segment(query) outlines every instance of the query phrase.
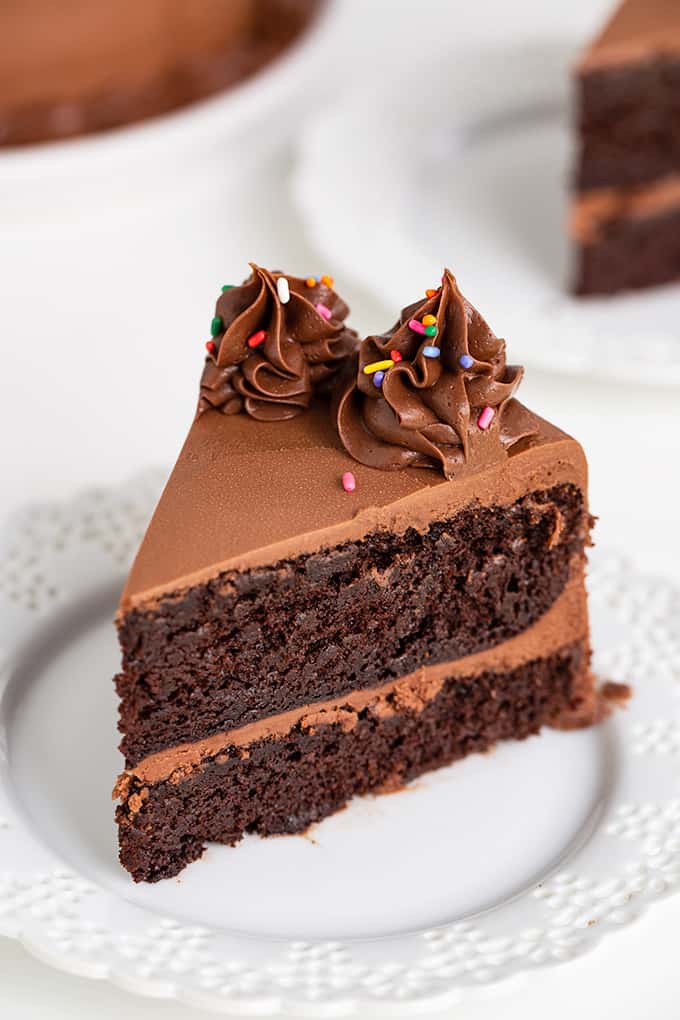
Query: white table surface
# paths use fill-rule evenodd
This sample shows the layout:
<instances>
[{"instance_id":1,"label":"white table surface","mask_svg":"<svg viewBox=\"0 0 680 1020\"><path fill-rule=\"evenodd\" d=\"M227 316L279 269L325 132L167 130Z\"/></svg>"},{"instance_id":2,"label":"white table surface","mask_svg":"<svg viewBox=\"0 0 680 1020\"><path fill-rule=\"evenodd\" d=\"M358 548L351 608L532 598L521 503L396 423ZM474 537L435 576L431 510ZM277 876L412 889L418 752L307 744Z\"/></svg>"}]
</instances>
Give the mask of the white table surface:
<instances>
[{"instance_id":1,"label":"white table surface","mask_svg":"<svg viewBox=\"0 0 680 1020\"><path fill-rule=\"evenodd\" d=\"M171 464L190 418L194 398L195 354L169 344L165 354L164 399L142 400L148 380L133 381L130 358L112 359L107 369L106 406L102 406L89 380L87 364L75 356L54 360L49 385L40 388L40 414L31 413L36 394L32 354L2 331L0 430L2 449L2 508L26 501L63 498L79 487L113 483L151 464ZM591 462L591 508L599 517L596 540L623 549L644 569L680 580L679 534L680 390L605 383L560 377L558 359L554 376L530 371L522 387L522 400L581 439ZM503 1020L615 1015L621 1020L676 1017L680 983L677 964L677 932L680 927L680 897L657 905L642 921L606 940L593 954L562 967L533 973L523 982L442 1014L469 1020L503 1016ZM558 13L542 0L478 0L474 5L431 0L425 5L403 2L360 4L355 0L347 5L348 28L344 44L394 57L411 38L426 46L427 31L409 32L416 15L455 34L457 46L471 47L484 40L540 38L559 21L565 32L587 35L610 4L575 0ZM0 1015L4 1019L120 1017L130 1020L207 1015L172 1003L142 999L111 986L56 972L31 958L18 944L0 939ZM320 260L306 243L286 198L286 165L262 170L268 189L268 202L251 212L260 260L301 272L315 272ZM353 307L353 319L368 331L386 326L394 316L339 279L338 286ZM225 250L225 265L237 266L251 255L241 238L238 250ZM23 291L26 281L17 279L16 287Z\"/></svg>"}]
</instances>

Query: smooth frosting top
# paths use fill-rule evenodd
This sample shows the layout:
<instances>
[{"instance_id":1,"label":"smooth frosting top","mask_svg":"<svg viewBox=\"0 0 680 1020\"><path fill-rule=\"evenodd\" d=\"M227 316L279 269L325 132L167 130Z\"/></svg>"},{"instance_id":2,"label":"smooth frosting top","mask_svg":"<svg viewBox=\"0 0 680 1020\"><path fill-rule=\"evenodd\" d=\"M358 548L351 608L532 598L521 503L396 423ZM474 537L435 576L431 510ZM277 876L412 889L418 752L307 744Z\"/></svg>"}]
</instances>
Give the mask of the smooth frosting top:
<instances>
[{"instance_id":1,"label":"smooth frosting top","mask_svg":"<svg viewBox=\"0 0 680 1020\"><path fill-rule=\"evenodd\" d=\"M296 416L308 408L315 390L325 388L357 344L357 334L343 324L349 308L334 291L330 277L300 279L251 264L252 274L242 285L225 288L217 302L213 328L214 338L207 343L208 353L201 382L198 414L213 408L227 415L243 412L260 421L285 420Z\"/></svg>"},{"instance_id":2,"label":"smooth frosting top","mask_svg":"<svg viewBox=\"0 0 680 1020\"><path fill-rule=\"evenodd\" d=\"M523 376L522 367L506 365L505 342L495 336L478 311L463 297L451 272L446 269L439 288L428 292L427 299L405 307L394 327L384 334L367 338L359 349L357 370L345 384L337 402L337 430L346 449L360 463L386 471L412 467L439 468L447 479L472 466L478 468L507 458L508 450L518 441L529 441L536 432L535 422L512 397Z\"/></svg>"}]
</instances>

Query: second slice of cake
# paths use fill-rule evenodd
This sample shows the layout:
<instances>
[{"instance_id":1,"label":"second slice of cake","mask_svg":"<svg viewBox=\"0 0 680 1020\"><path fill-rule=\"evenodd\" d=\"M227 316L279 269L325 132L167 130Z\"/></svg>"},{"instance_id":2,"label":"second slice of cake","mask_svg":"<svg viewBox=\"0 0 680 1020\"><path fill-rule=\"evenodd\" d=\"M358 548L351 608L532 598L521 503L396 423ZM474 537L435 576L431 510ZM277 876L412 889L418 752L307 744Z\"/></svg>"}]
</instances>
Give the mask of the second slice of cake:
<instances>
[{"instance_id":1,"label":"second slice of cake","mask_svg":"<svg viewBox=\"0 0 680 1020\"><path fill-rule=\"evenodd\" d=\"M570 226L576 257L575 291L583 295L612 293L680 280L680 4L675 0L623 0L595 39L582 54L575 72L578 129L578 154Z\"/></svg>"},{"instance_id":2,"label":"second slice of cake","mask_svg":"<svg viewBox=\"0 0 680 1020\"><path fill-rule=\"evenodd\" d=\"M117 785L121 861L136 880L152 881L175 874L201 854L207 840L235 844L247 831L265 835L299 832L343 806L352 796L391 788L503 739L528 737L542 726L587 725L602 714L591 676L584 571L589 525L585 456L577 442L524 408L513 397L522 370L505 365L505 347L445 272L441 285L404 311L393 330L363 342L356 361L354 335L343 325L347 309L326 281L298 280L256 268L244 286L227 290L218 303L198 414L150 525L122 597L118 622L124 662L118 682L126 769ZM327 400L335 386L335 409Z\"/></svg>"}]
</instances>

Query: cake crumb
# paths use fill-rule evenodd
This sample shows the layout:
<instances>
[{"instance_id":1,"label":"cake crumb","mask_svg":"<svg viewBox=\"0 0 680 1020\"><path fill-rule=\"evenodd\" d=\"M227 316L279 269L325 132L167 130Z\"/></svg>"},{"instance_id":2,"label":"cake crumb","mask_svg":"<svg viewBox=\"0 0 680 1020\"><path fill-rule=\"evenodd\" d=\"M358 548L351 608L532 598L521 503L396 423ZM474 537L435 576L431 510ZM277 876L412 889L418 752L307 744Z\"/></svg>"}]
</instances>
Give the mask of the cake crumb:
<instances>
[{"instance_id":1,"label":"cake crumb","mask_svg":"<svg viewBox=\"0 0 680 1020\"><path fill-rule=\"evenodd\" d=\"M190 766L178 766L171 774L168 779L168 782L172 785L178 785L186 776L190 775L193 770Z\"/></svg>"},{"instance_id":2,"label":"cake crumb","mask_svg":"<svg viewBox=\"0 0 680 1020\"><path fill-rule=\"evenodd\" d=\"M613 681L606 681L602 686L600 690L601 696L608 702L613 703L618 706L624 705L630 698L633 692L630 685Z\"/></svg>"},{"instance_id":3,"label":"cake crumb","mask_svg":"<svg viewBox=\"0 0 680 1020\"><path fill-rule=\"evenodd\" d=\"M145 798L142 795L142 790L138 793L135 793L130 796L128 800L128 809L131 814L136 814L141 810ZM146 792L148 797L148 789Z\"/></svg>"},{"instance_id":4,"label":"cake crumb","mask_svg":"<svg viewBox=\"0 0 680 1020\"><path fill-rule=\"evenodd\" d=\"M118 778L112 792L112 799L114 800L118 799L125 800L129 793L132 782L132 777L124 771Z\"/></svg>"}]
</instances>

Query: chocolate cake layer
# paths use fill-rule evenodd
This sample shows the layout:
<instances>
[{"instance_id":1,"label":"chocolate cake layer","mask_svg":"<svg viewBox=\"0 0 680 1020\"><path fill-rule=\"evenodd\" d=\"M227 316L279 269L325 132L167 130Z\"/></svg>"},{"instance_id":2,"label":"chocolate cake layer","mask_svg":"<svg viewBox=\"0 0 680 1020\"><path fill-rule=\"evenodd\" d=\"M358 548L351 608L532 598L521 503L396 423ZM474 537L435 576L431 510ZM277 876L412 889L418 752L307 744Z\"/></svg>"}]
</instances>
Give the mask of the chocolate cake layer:
<instances>
[{"instance_id":1,"label":"chocolate cake layer","mask_svg":"<svg viewBox=\"0 0 680 1020\"><path fill-rule=\"evenodd\" d=\"M246 571L225 573L183 595L162 597L153 610L131 610L119 624L124 670L117 680L124 753L128 766L159 749L244 725L261 718L358 689L370 689L425 665L450 661L498 644L531 627L562 593L587 539L589 522L581 491L571 483L526 495L509 506L482 507L475 503L446 520L433 522L424 533L412 528L402 535L380 531L330 549Z\"/></svg>"},{"instance_id":2,"label":"chocolate cake layer","mask_svg":"<svg viewBox=\"0 0 680 1020\"><path fill-rule=\"evenodd\" d=\"M583 725L600 719L603 709L595 695L588 667L589 652L586 639L505 672L491 671L444 679L431 697L393 698L324 720L323 715L299 720L283 737L258 739L245 746L232 746L209 758L183 776L181 771L150 785L134 775L123 775L115 792L122 800L117 810L121 862L137 881L154 881L177 874L187 863L200 857L208 840L235 845L247 831L267 835L299 832L344 806L352 796L396 788L426 771L445 765L474 752L486 750L501 739L524 739L544 725L564 726Z\"/></svg>"},{"instance_id":3,"label":"chocolate cake layer","mask_svg":"<svg viewBox=\"0 0 680 1020\"><path fill-rule=\"evenodd\" d=\"M605 187L638 185L661 179L680 170L680 7L675 0L624 0L583 54L576 69L577 100L581 149L576 185L582 190Z\"/></svg>"},{"instance_id":4,"label":"chocolate cake layer","mask_svg":"<svg viewBox=\"0 0 680 1020\"><path fill-rule=\"evenodd\" d=\"M581 295L614 293L618 291L640 288L674 282L680 280L680 205L659 215L643 218L635 217L613 219L599 225L596 239L577 247L574 290Z\"/></svg>"},{"instance_id":5,"label":"chocolate cake layer","mask_svg":"<svg viewBox=\"0 0 680 1020\"><path fill-rule=\"evenodd\" d=\"M618 66L582 73L577 79L578 128L580 133L580 153L576 174L576 186L582 191L604 187L640 185L662 179L680 171L680 53L677 58L653 58L641 64Z\"/></svg>"}]
</instances>

